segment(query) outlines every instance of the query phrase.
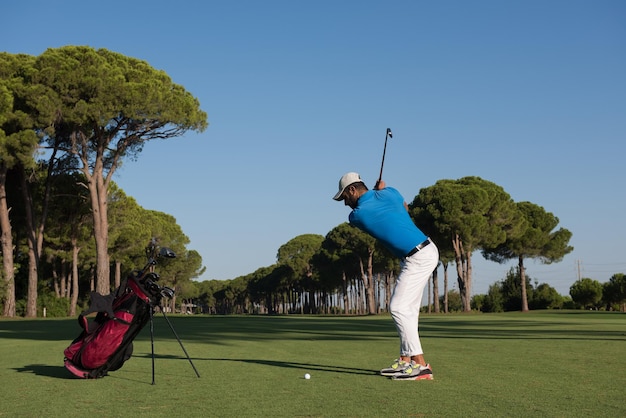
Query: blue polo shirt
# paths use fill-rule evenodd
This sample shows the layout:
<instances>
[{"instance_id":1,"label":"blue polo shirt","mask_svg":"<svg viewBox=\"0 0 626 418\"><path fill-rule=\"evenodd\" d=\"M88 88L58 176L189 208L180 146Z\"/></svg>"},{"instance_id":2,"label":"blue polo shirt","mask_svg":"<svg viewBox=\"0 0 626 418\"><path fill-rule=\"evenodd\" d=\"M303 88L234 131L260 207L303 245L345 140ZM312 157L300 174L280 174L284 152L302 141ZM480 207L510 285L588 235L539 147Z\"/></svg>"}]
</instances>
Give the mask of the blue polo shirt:
<instances>
[{"instance_id":1,"label":"blue polo shirt","mask_svg":"<svg viewBox=\"0 0 626 418\"><path fill-rule=\"evenodd\" d=\"M377 239L397 257L403 258L415 247L426 240L427 236L414 224L404 205L404 199L398 191L390 186L380 190L369 190L359 198L357 206L349 215L349 222Z\"/></svg>"}]
</instances>

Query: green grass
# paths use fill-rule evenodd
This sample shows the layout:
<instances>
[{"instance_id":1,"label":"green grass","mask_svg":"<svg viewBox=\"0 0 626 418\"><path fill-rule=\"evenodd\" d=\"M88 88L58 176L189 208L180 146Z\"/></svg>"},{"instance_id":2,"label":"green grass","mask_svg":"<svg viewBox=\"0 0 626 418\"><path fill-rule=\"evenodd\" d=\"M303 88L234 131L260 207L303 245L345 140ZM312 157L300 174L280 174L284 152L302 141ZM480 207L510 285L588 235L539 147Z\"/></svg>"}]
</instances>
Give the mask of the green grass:
<instances>
[{"instance_id":1,"label":"green grass","mask_svg":"<svg viewBox=\"0 0 626 418\"><path fill-rule=\"evenodd\" d=\"M0 320L0 417L125 417L129 416L260 417L626 417L626 315L618 313L571 311L545 311L532 313L423 315L421 322L422 343L435 374L434 381L397 382L377 375L377 371L396 357L398 342L393 323L388 316L365 317L261 316L168 316L200 374L198 379L162 315L155 318L156 385L151 385L150 329L146 327L135 341L135 353L123 368L100 380L83 380L72 377L63 367L63 351L80 330L75 319ZM305 372L312 375L311 381L303 378Z\"/></svg>"}]
</instances>

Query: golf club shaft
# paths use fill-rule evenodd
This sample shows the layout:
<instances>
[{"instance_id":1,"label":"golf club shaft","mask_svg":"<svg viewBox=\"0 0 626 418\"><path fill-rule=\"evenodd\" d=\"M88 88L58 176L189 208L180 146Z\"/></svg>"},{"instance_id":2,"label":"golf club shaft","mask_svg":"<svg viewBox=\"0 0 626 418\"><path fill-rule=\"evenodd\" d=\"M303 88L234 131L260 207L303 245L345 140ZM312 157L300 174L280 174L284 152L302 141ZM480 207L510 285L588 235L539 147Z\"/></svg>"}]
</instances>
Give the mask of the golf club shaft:
<instances>
[{"instance_id":1,"label":"golf club shaft","mask_svg":"<svg viewBox=\"0 0 626 418\"><path fill-rule=\"evenodd\" d=\"M154 344L154 335L153 314L153 307L151 306L149 307L150 327L151 351L152 367L152 385L155 385L155 365Z\"/></svg>"},{"instance_id":2,"label":"golf club shaft","mask_svg":"<svg viewBox=\"0 0 626 418\"><path fill-rule=\"evenodd\" d=\"M386 151L387 141L390 136L392 136L391 130L387 127L386 133L384 147L379 177L377 182L376 185L378 185L382 179L382 175L383 171L385 157Z\"/></svg>"}]
</instances>

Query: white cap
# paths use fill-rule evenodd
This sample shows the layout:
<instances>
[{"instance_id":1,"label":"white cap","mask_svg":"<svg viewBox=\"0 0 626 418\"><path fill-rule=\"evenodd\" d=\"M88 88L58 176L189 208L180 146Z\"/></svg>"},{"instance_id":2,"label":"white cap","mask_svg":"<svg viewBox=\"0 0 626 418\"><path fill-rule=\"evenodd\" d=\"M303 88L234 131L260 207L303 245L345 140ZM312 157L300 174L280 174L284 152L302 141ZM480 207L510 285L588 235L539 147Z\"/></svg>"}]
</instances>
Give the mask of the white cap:
<instances>
[{"instance_id":1,"label":"white cap","mask_svg":"<svg viewBox=\"0 0 626 418\"><path fill-rule=\"evenodd\" d=\"M363 182L358 173L354 172L345 173L341 178L339 182L339 190L337 194L332 198L338 201L342 200L341 197L345 189L352 184L359 182Z\"/></svg>"}]
</instances>

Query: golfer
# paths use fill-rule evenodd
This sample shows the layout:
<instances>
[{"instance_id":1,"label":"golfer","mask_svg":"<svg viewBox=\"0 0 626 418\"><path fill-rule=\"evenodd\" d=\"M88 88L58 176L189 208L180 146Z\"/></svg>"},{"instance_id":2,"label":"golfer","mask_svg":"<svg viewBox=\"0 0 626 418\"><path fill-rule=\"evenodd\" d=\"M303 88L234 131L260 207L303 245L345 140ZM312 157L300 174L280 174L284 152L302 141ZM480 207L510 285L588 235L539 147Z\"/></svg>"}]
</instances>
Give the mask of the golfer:
<instances>
[{"instance_id":1,"label":"golfer","mask_svg":"<svg viewBox=\"0 0 626 418\"><path fill-rule=\"evenodd\" d=\"M418 330L419 313L424 290L431 274L437 266L439 255L437 247L413 222L408 212L408 206L399 192L394 188L386 187L383 181L378 182L373 190L368 190L358 173L350 172L340 178L338 192L332 199L339 201L343 200L345 204L353 209L349 216L349 222L377 239L396 256L401 259L401 269L396 282L390 302L390 312L396 326L400 340L400 355L390 366L381 370L380 374L398 380L412 380L433 379L432 369L425 361Z\"/></svg>"}]
</instances>

